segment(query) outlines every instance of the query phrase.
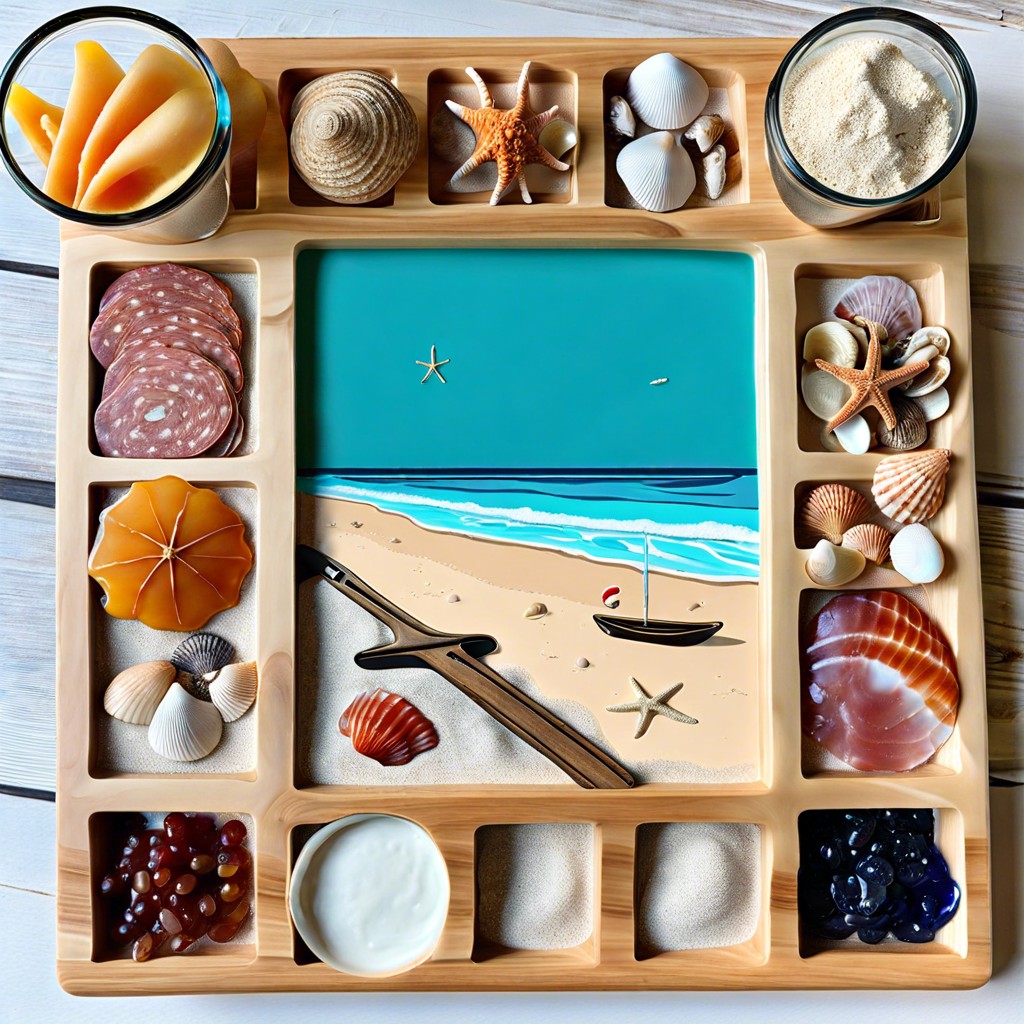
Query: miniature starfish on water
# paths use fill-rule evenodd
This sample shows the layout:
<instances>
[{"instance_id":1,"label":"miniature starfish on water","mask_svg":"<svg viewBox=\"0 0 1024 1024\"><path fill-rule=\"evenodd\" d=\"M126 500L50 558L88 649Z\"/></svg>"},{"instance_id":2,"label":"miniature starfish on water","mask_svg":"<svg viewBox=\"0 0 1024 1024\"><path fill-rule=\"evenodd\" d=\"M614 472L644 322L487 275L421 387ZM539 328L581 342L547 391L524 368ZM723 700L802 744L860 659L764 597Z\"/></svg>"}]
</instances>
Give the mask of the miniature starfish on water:
<instances>
[{"instance_id":1,"label":"miniature starfish on water","mask_svg":"<svg viewBox=\"0 0 1024 1024\"><path fill-rule=\"evenodd\" d=\"M634 701L607 707L608 712L635 712L639 715L636 732L634 738L639 739L644 735L655 717L661 715L671 720L685 724L698 724L698 720L667 705L667 701L682 689L685 684L681 682L670 687L653 697L648 694L635 678L630 677L630 684L636 697Z\"/></svg>"},{"instance_id":2,"label":"miniature starfish on water","mask_svg":"<svg viewBox=\"0 0 1024 1024\"><path fill-rule=\"evenodd\" d=\"M467 108L451 100L446 101L448 108L473 129L476 136L476 146L471 156L453 175L451 181L455 183L486 162L495 161L498 172L497 182L488 203L495 205L510 186L518 180L524 203L532 203L525 178L527 164L538 162L559 171L569 170L570 165L554 158L538 141L540 131L559 113L557 104L541 114L533 114L528 107L528 73L531 61L524 64L518 81L515 107L510 110L498 110L486 85L474 68L468 66L465 71L478 87L482 106L478 109Z\"/></svg>"},{"instance_id":3,"label":"miniature starfish on water","mask_svg":"<svg viewBox=\"0 0 1024 1024\"><path fill-rule=\"evenodd\" d=\"M416 360L416 364L427 368L427 371L420 383L426 383L433 373L440 379L441 383L446 383L446 380L440 371L440 367L445 365L452 360L446 359L438 361L436 357L436 345L431 345L430 362Z\"/></svg>"},{"instance_id":4,"label":"miniature starfish on water","mask_svg":"<svg viewBox=\"0 0 1024 1024\"><path fill-rule=\"evenodd\" d=\"M896 426L897 418L888 394L891 389L915 376L928 368L928 361L918 361L894 369L882 371L881 364L880 328L878 324L858 317L857 323L869 330L869 343L864 369L838 366L821 359L814 360L817 368L830 374L846 384L851 390L851 395L840 411L829 421L827 429L832 431L866 408L873 407L877 409L887 429L891 430Z\"/></svg>"}]
</instances>

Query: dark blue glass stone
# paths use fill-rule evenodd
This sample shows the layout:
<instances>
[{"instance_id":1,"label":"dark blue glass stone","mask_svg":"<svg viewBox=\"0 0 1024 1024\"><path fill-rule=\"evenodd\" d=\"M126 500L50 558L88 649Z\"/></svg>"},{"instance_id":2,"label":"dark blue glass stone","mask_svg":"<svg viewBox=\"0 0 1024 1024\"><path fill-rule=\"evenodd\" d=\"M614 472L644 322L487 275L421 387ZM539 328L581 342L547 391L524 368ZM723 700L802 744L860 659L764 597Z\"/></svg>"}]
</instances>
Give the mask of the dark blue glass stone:
<instances>
[{"instance_id":1,"label":"dark blue glass stone","mask_svg":"<svg viewBox=\"0 0 1024 1024\"><path fill-rule=\"evenodd\" d=\"M912 921L904 921L894 925L892 929L894 937L900 941L911 943L926 943L934 940L934 931Z\"/></svg>"},{"instance_id":2,"label":"dark blue glass stone","mask_svg":"<svg viewBox=\"0 0 1024 1024\"><path fill-rule=\"evenodd\" d=\"M857 937L863 942L867 944L878 944L887 936L888 928L868 927L863 927L857 930Z\"/></svg>"},{"instance_id":3,"label":"dark blue glass stone","mask_svg":"<svg viewBox=\"0 0 1024 1024\"><path fill-rule=\"evenodd\" d=\"M874 854L869 854L858 862L855 869L857 875L863 879L887 887L893 881L894 873L892 866L888 861Z\"/></svg>"}]
</instances>

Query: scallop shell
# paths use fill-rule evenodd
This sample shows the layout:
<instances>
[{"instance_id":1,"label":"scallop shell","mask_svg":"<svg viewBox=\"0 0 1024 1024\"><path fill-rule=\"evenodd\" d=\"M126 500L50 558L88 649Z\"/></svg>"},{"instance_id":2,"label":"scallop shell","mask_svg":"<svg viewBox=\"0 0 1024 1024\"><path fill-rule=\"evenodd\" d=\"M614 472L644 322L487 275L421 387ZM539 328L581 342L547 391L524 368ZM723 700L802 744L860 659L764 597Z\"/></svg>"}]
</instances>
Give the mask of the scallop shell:
<instances>
[{"instance_id":1,"label":"scallop shell","mask_svg":"<svg viewBox=\"0 0 1024 1024\"><path fill-rule=\"evenodd\" d=\"M910 454L890 456L881 460L875 470L872 489L876 503L883 514L900 524L911 524L923 522L933 517L941 507L944 497L951 453L948 449L934 449Z\"/></svg>"},{"instance_id":2,"label":"scallop shell","mask_svg":"<svg viewBox=\"0 0 1024 1024\"><path fill-rule=\"evenodd\" d=\"M219 671L214 679L209 682L208 689L211 701L218 710L225 722L233 722L242 716L255 701L258 681L256 661L227 665Z\"/></svg>"},{"instance_id":3,"label":"scallop shell","mask_svg":"<svg viewBox=\"0 0 1024 1024\"><path fill-rule=\"evenodd\" d=\"M879 565L883 564L889 556L889 550L893 535L882 526L872 523L862 523L852 527L845 532L842 539L842 547L849 548L861 552L866 559Z\"/></svg>"},{"instance_id":4,"label":"scallop shell","mask_svg":"<svg viewBox=\"0 0 1024 1024\"><path fill-rule=\"evenodd\" d=\"M857 339L846 326L835 321L828 321L810 328L804 336L803 351L803 360L812 363L817 359L822 359L835 365L852 368L856 365L859 354L859 347Z\"/></svg>"},{"instance_id":5,"label":"scallop shell","mask_svg":"<svg viewBox=\"0 0 1024 1024\"><path fill-rule=\"evenodd\" d=\"M667 212L682 207L693 192L696 184L696 175L689 155L670 131L658 131L634 140L623 147L616 158L616 169L624 185L632 197L642 208L652 212Z\"/></svg>"},{"instance_id":6,"label":"scallop shell","mask_svg":"<svg viewBox=\"0 0 1024 1024\"><path fill-rule=\"evenodd\" d=\"M885 327L889 340L899 340L912 335L921 328L922 323L920 306L914 289L901 279L893 276L882 276L872 275L858 280L845 291L835 306L834 313L842 319L853 321L858 317L878 323Z\"/></svg>"},{"instance_id":7,"label":"scallop shell","mask_svg":"<svg viewBox=\"0 0 1024 1024\"><path fill-rule=\"evenodd\" d=\"M526 619L538 619L548 614L548 609L546 605L540 602L536 602L527 607L523 614Z\"/></svg>"},{"instance_id":8,"label":"scallop shell","mask_svg":"<svg viewBox=\"0 0 1024 1024\"><path fill-rule=\"evenodd\" d=\"M940 354L930 360L929 366L910 381L909 385L904 388L904 394L909 398L915 398L927 395L945 384L949 377L951 370L951 365L948 357Z\"/></svg>"},{"instance_id":9,"label":"scallop shell","mask_svg":"<svg viewBox=\"0 0 1024 1024\"><path fill-rule=\"evenodd\" d=\"M202 632L190 635L175 648L170 657L171 663L177 668L194 676L201 676L221 669L234 659L234 649L231 643L214 634Z\"/></svg>"},{"instance_id":10,"label":"scallop shell","mask_svg":"<svg viewBox=\"0 0 1024 1024\"><path fill-rule=\"evenodd\" d=\"M824 538L837 545L841 544L845 533L851 528L866 521L871 513L869 503L860 493L845 485L836 483L826 483L818 486L808 493L799 512L799 522L816 536Z\"/></svg>"},{"instance_id":11,"label":"scallop shell","mask_svg":"<svg viewBox=\"0 0 1024 1024\"><path fill-rule=\"evenodd\" d=\"M924 413L915 400L897 395L889 394L897 420L896 424L891 431L880 420L878 428L879 445L899 451L908 451L918 448L926 442L928 435L928 428Z\"/></svg>"},{"instance_id":12,"label":"scallop shell","mask_svg":"<svg viewBox=\"0 0 1024 1024\"><path fill-rule=\"evenodd\" d=\"M376 760L383 766L394 766L406 764L418 755L437 746L440 740L433 725L420 710L400 696L378 688L371 692L364 691L357 695L341 717L339 727L341 734L351 738L353 747L358 753Z\"/></svg>"},{"instance_id":13,"label":"scallop shell","mask_svg":"<svg viewBox=\"0 0 1024 1024\"><path fill-rule=\"evenodd\" d=\"M726 153L724 147L719 144L712 147L710 151L703 157L701 164L702 179L706 196L710 199L714 200L719 198L724 190L727 178L726 171Z\"/></svg>"},{"instance_id":14,"label":"scallop shell","mask_svg":"<svg viewBox=\"0 0 1024 1024\"><path fill-rule=\"evenodd\" d=\"M816 369L813 364L805 364L801 370L801 394L808 409L819 419L829 421L844 407L851 394L849 387L842 381L823 370Z\"/></svg>"},{"instance_id":15,"label":"scallop shell","mask_svg":"<svg viewBox=\"0 0 1024 1024\"><path fill-rule=\"evenodd\" d=\"M864 454L872 447L873 437L870 425L864 417L858 414L836 427L834 431L835 438L847 453L857 455Z\"/></svg>"},{"instance_id":16,"label":"scallop shell","mask_svg":"<svg viewBox=\"0 0 1024 1024\"><path fill-rule=\"evenodd\" d=\"M609 103L609 123L613 132L620 136L627 138L633 138L636 133L636 121L632 110L627 101L622 96L613 96Z\"/></svg>"},{"instance_id":17,"label":"scallop shell","mask_svg":"<svg viewBox=\"0 0 1024 1024\"><path fill-rule=\"evenodd\" d=\"M325 75L310 82L296 94L291 110L290 152L295 170L308 185L325 198L344 204L368 203L386 194L411 165L419 144L419 125L410 104L390 80L371 70L351 70Z\"/></svg>"},{"instance_id":18,"label":"scallop shell","mask_svg":"<svg viewBox=\"0 0 1024 1024\"><path fill-rule=\"evenodd\" d=\"M725 130L725 121L719 114L706 114L698 117L684 132L684 137L697 145L701 154L707 154L721 138Z\"/></svg>"},{"instance_id":19,"label":"scallop shell","mask_svg":"<svg viewBox=\"0 0 1024 1024\"><path fill-rule=\"evenodd\" d=\"M574 125L562 119L551 120L542 130L537 140L555 159L560 159L578 144L579 138L577 130Z\"/></svg>"},{"instance_id":20,"label":"scallop shell","mask_svg":"<svg viewBox=\"0 0 1024 1024\"><path fill-rule=\"evenodd\" d=\"M941 575L944 564L944 557L941 545L927 526L921 523L907 525L897 533L891 542L890 555L894 569L913 584L925 584L933 582Z\"/></svg>"},{"instance_id":21,"label":"scallop shell","mask_svg":"<svg viewBox=\"0 0 1024 1024\"><path fill-rule=\"evenodd\" d=\"M176 675L175 666L168 661L158 660L133 665L119 673L108 686L104 695L104 709L111 717L130 724L148 725Z\"/></svg>"},{"instance_id":22,"label":"scallop shell","mask_svg":"<svg viewBox=\"0 0 1024 1024\"><path fill-rule=\"evenodd\" d=\"M695 69L668 53L663 52L651 56L634 68L626 83L625 96L636 117L652 128L659 129L677 130L691 123L701 112L708 100L709 90L706 81Z\"/></svg>"},{"instance_id":23,"label":"scallop shell","mask_svg":"<svg viewBox=\"0 0 1024 1024\"><path fill-rule=\"evenodd\" d=\"M821 539L807 558L805 569L808 576L813 582L822 587L839 587L848 584L863 572L866 562L865 556L857 550L836 545L825 539Z\"/></svg>"},{"instance_id":24,"label":"scallop shell","mask_svg":"<svg viewBox=\"0 0 1024 1024\"><path fill-rule=\"evenodd\" d=\"M946 413L950 406L950 396L945 387L940 387L924 395L917 396L913 399L922 409L926 422L931 422L938 419Z\"/></svg>"},{"instance_id":25,"label":"scallop shell","mask_svg":"<svg viewBox=\"0 0 1024 1024\"><path fill-rule=\"evenodd\" d=\"M149 725L148 737L151 747L162 756L173 761L194 761L204 757L214 750L220 740L223 729L221 714L213 704L193 696L175 681L157 708Z\"/></svg>"}]
</instances>

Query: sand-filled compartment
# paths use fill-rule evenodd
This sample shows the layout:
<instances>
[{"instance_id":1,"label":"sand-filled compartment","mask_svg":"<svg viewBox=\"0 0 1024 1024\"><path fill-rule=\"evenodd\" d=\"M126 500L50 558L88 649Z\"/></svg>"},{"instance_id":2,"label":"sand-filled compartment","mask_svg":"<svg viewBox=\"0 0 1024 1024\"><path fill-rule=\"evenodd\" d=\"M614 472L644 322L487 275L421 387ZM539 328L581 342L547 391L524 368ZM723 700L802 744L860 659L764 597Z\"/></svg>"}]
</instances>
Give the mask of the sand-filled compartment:
<instances>
[{"instance_id":1,"label":"sand-filled compartment","mask_svg":"<svg viewBox=\"0 0 1024 1024\"><path fill-rule=\"evenodd\" d=\"M807 407L800 392L800 375L804 364L803 355L804 336L811 327L826 321L840 321L833 311L843 292L861 278L875 275L899 277L914 289L921 307L923 326L945 326L945 294L942 268L935 263L902 263L880 262L866 265L800 264L795 271L796 316L794 334L797 416L797 441L801 450L811 452L831 451L823 443L822 436L825 425ZM966 371L964 346L951 336L949 356L953 368L945 386L954 404L964 384ZM919 450L950 447L954 416L952 410L928 425L928 438ZM871 450L890 455L891 449L880 447Z\"/></svg>"},{"instance_id":2,"label":"sand-filled compartment","mask_svg":"<svg viewBox=\"0 0 1024 1024\"><path fill-rule=\"evenodd\" d=\"M212 260L168 260L205 271L220 280L232 291L232 304L241 322L242 340L238 353L244 380L242 391L236 398L244 423L242 440L230 457L252 454L258 447L259 423L258 382L257 378L259 331L259 279L255 261L244 259ZM105 290L123 273L144 264L137 262L103 262L95 265L91 270L88 321L82 325L82 344L88 345L89 328L99 311L99 304ZM102 455L97 446L91 420L99 403L104 381L105 370L94 357L89 357L89 408L90 422L85 431L92 453ZM187 460L176 460L185 465Z\"/></svg>"},{"instance_id":3,"label":"sand-filled compartment","mask_svg":"<svg viewBox=\"0 0 1024 1024\"><path fill-rule=\"evenodd\" d=\"M140 662L168 659L176 646L190 633L155 630L136 620L118 619L107 614L101 605L102 591L97 583L89 582L90 665L81 684L90 686L91 717L89 771L93 777L104 778L114 775L163 774L254 777L256 762L256 703L238 720L224 724L221 741L207 757L191 762L170 761L157 754L149 744L147 726L126 724L107 715L102 704L106 688L117 673ZM217 614L197 632L211 632L231 642L235 649L235 661L255 661L257 646L256 628L258 552L243 584L238 605ZM259 513L256 487L211 485L223 501L237 512L245 525L245 539L254 549ZM94 485L89 493L90 545L94 544L100 512L125 496L128 488ZM85 573L87 553L83 553L81 571ZM199 487L211 487L204 483L195 483Z\"/></svg>"}]
</instances>

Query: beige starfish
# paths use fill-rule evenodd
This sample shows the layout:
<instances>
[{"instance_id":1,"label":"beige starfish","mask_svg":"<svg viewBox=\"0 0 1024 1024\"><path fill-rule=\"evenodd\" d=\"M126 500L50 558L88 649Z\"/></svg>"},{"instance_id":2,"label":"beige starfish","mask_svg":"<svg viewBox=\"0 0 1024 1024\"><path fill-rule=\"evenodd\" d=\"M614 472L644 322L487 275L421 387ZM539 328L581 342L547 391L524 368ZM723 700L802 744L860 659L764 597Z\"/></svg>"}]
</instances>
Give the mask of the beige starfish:
<instances>
[{"instance_id":1,"label":"beige starfish","mask_svg":"<svg viewBox=\"0 0 1024 1024\"><path fill-rule=\"evenodd\" d=\"M638 739L644 736L655 716L661 715L671 720L685 724L698 724L698 720L668 706L666 702L682 689L685 684L681 682L670 687L653 697L648 694L635 678L630 677L630 683L637 700L605 708L610 712L637 712L639 716L634 738Z\"/></svg>"},{"instance_id":2,"label":"beige starfish","mask_svg":"<svg viewBox=\"0 0 1024 1024\"><path fill-rule=\"evenodd\" d=\"M524 203L532 203L525 179L526 165L537 161L559 171L568 170L570 165L558 160L544 149L538 140L541 129L559 112L557 104L541 114L533 114L528 107L528 72L531 61L524 64L517 85L516 105L510 110L496 109L488 88L474 68L467 67L466 72L476 85L480 94L481 108L475 109L465 107L451 100L446 101L448 108L472 128L476 136L476 146L472 155L452 176L451 182L455 183L486 162L495 161L498 172L497 183L489 201L489 205L496 205L504 193L514 182L518 180Z\"/></svg>"},{"instance_id":3,"label":"beige starfish","mask_svg":"<svg viewBox=\"0 0 1024 1024\"><path fill-rule=\"evenodd\" d=\"M443 366L450 362L450 359L438 361L436 357L436 345L431 345L430 363L417 360L416 364L427 368L427 371L420 383L424 383L430 378L431 374L435 374L440 380L444 385L447 381L440 371L439 367Z\"/></svg>"},{"instance_id":4,"label":"beige starfish","mask_svg":"<svg viewBox=\"0 0 1024 1024\"><path fill-rule=\"evenodd\" d=\"M832 431L866 408L873 407L877 409L887 429L891 430L896 426L897 418L888 394L889 390L916 376L928 367L928 361L919 361L894 369L883 371L881 365L880 324L858 318L857 323L869 330L869 343L864 369L838 366L821 359L815 359L815 367L832 375L847 385L851 390L851 394L845 405L828 423L827 430Z\"/></svg>"}]
</instances>

